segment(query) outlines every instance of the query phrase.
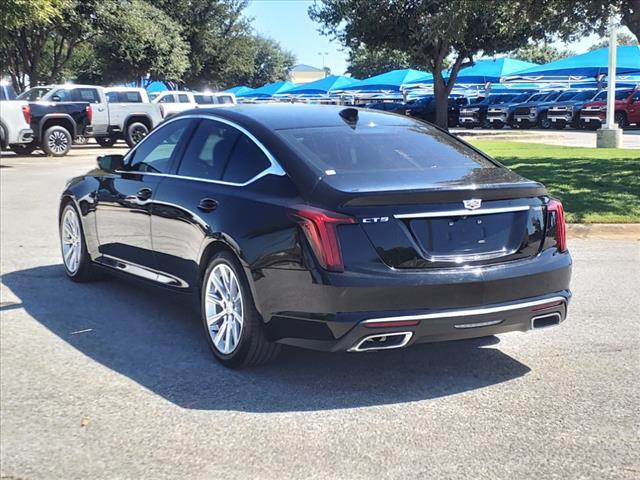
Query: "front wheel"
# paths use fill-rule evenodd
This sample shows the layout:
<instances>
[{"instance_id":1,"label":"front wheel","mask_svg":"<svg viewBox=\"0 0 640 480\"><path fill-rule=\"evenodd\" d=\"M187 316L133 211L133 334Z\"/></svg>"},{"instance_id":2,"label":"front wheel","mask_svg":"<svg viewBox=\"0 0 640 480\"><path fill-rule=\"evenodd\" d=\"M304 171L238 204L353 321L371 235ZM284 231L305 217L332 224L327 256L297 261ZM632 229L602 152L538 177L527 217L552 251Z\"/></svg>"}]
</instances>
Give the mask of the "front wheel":
<instances>
[{"instance_id":1,"label":"front wheel","mask_svg":"<svg viewBox=\"0 0 640 480\"><path fill-rule=\"evenodd\" d=\"M626 115L622 112L616 112L614 115L614 120L617 124L620 129L623 129L627 127L627 122Z\"/></svg>"},{"instance_id":2,"label":"front wheel","mask_svg":"<svg viewBox=\"0 0 640 480\"><path fill-rule=\"evenodd\" d=\"M208 344L217 360L226 367L235 368L258 365L268 362L277 356L281 346L269 341L266 336L262 318L256 309L248 283L241 266L237 259L230 252L221 252L212 259L203 277L201 296L202 318Z\"/></svg>"},{"instance_id":3,"label":"front wheel","mask_svg":"<svg viewBox=\"0 0 640 480\"><path fill-rule=\"evenodd\" d=\"M53 126L46 130L43 136L42 143L42 148L47 155L56 157L65 156L69 151L73 142L72 137L68 130L61 126Z\"/></svg>"},{"instance_id":4,"label":"front wheel","mask_svg":"<svg viewBox=\"0 0 640 480\"><path fill-rule=\"evenodd\" d=\"M138 122L134 122L129 125L126 132L125 139L126 142L131 149L134 146L144 138L149 132L147 126L142 123Z\"/></svg>"},{"instance_id":5,"label":"front wheel","mask_svg":"<svg viewBox=\"0 0 640 480\"><path fill-rule=\"evenodd\" d=\"M547 115L543 113L540 117L539 122L539 127L543 129L550 129L552 125L552 122L548 119Z\"/></svg>"}]
</instances>

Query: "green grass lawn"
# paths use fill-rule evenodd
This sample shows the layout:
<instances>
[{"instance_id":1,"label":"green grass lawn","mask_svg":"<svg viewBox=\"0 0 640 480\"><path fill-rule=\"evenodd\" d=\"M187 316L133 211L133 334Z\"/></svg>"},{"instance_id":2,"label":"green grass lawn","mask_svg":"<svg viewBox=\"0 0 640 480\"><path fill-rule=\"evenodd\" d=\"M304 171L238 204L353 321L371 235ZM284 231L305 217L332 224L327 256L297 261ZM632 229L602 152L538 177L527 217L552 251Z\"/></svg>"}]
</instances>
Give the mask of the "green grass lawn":
<instances>
[{"instance_id":1,"label":"green grass lawn","mask_svg":"<svg viewBox=\"0 0 640 480\"><path fill-rule=\"evenodd\" d=\"M524 177L544 183L551 195L561 199L565 207L568 221L576 223L640 223L640 149L601 149L577 147L567 147L518 142L474 139L471 143Z\"/></svg>"}]
</instances>

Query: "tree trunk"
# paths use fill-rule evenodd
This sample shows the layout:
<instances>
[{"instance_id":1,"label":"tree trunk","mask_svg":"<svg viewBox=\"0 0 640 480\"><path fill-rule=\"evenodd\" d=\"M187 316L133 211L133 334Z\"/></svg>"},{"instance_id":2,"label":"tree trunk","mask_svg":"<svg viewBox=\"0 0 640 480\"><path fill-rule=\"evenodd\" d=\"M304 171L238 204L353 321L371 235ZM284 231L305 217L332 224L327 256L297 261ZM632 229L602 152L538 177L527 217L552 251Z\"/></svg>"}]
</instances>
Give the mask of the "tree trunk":
<instances>
[{"instance_id":1,"label":"tree trunk","mask_svg":"<svg viewBox=\"0 0 640 480\"><path fill-rule=\"evenodd\" d=\"M433 72L434 78L434 94L436 105L436 124L443 129L448 129L448 101L449 89L448 89L441 70Z\"/></svg>"}]
</instances>

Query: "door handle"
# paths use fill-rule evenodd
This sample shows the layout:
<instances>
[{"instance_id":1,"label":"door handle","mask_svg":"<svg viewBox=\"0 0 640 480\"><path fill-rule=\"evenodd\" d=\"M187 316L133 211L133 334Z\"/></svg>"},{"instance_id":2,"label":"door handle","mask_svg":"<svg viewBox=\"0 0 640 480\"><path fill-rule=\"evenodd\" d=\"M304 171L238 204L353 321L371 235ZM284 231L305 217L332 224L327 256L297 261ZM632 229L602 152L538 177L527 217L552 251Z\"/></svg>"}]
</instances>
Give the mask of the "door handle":
<instances>
[{"instance_id":1,"label":"door handle","mask_svg":"<svg viewBox=\"0 0 640 480\"><path fill-rule=\"evenodd\" d=\"M204 198L199 202L198 209L199 209L204 212L210 212L214 210L218 207L218 202L215 200L208 198Z\"/></svg>"},{"instance_id":2,"label":"door handle","mask_svg":"<svg viewBox=\"0 0 640 480\"><path fill-rule=\"evenodd\" d=\"M136 197L140 200L144 201L149 199L152 195L152 190L148 188L142 188L137 192Z\"/></svg>"}]
</instances>

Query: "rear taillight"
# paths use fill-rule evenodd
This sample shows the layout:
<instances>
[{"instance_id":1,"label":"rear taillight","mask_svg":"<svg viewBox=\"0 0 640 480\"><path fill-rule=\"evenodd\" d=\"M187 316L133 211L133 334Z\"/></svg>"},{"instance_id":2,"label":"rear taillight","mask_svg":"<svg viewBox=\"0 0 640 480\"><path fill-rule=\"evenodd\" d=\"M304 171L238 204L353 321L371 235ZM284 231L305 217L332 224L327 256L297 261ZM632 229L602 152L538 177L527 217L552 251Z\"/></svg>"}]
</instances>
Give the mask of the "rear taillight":
<instances>
[{"instance_id":1,"label":"rear taillight","mask_svg":"<svg viewBox=\"0 0 640 480\"><path fill-rule=\"evenodd\" d=\"M161 117L164 118L165 116L165 111L164 106L160 104L160 109Z\"/></svg>"},{"instance_id":2,"label":"rear taillight","mask_svg":"<svg viewBox=\"0 0 640 480\"><path fill-rule=\"evenodd\" d=\"M551 218L552 224L555 230L555 236L557 247L560 252L565 252L567 249L567 238L566 225L563 205L559 200L551 199L547 206L547 210Z\"/></svg>"},{"instance_id":3,"label":"rear taillight","mask_svg":"<svg viewBox=\"0 0 640 480\"><path fill-rule=\"evenodd\" d=\"M31 117L30 106L28 105L24 105L21 107L23 116L27 124L30 124L31 122Z\"/></svg>"},{"instance_id":4,"label":"rear taillight","mask_svg":"<svg viewBox=\"0 0 640 480\"><path fill-rule=\"evenodd\" d=\"M340 272L344 270L344 266L339 242L337 234L338 225L355 224L356 220L351 217L337 213L326 211L312 207L304 206L296 208L294 215L299 219L302 228L316 256L322 267L328 270Z\"/></svg>"},{"instance_id":5,"label":"rear taillight","mask_svg":"<svg viewBox=\"0 0 640 480\"><path fill-rule=\"evenodd\" d=\"M93 113L91 105L87 105L86 109L87 119L89 124L93 123L92 122L92 119Z\"/></svg>"}]
</instances>

